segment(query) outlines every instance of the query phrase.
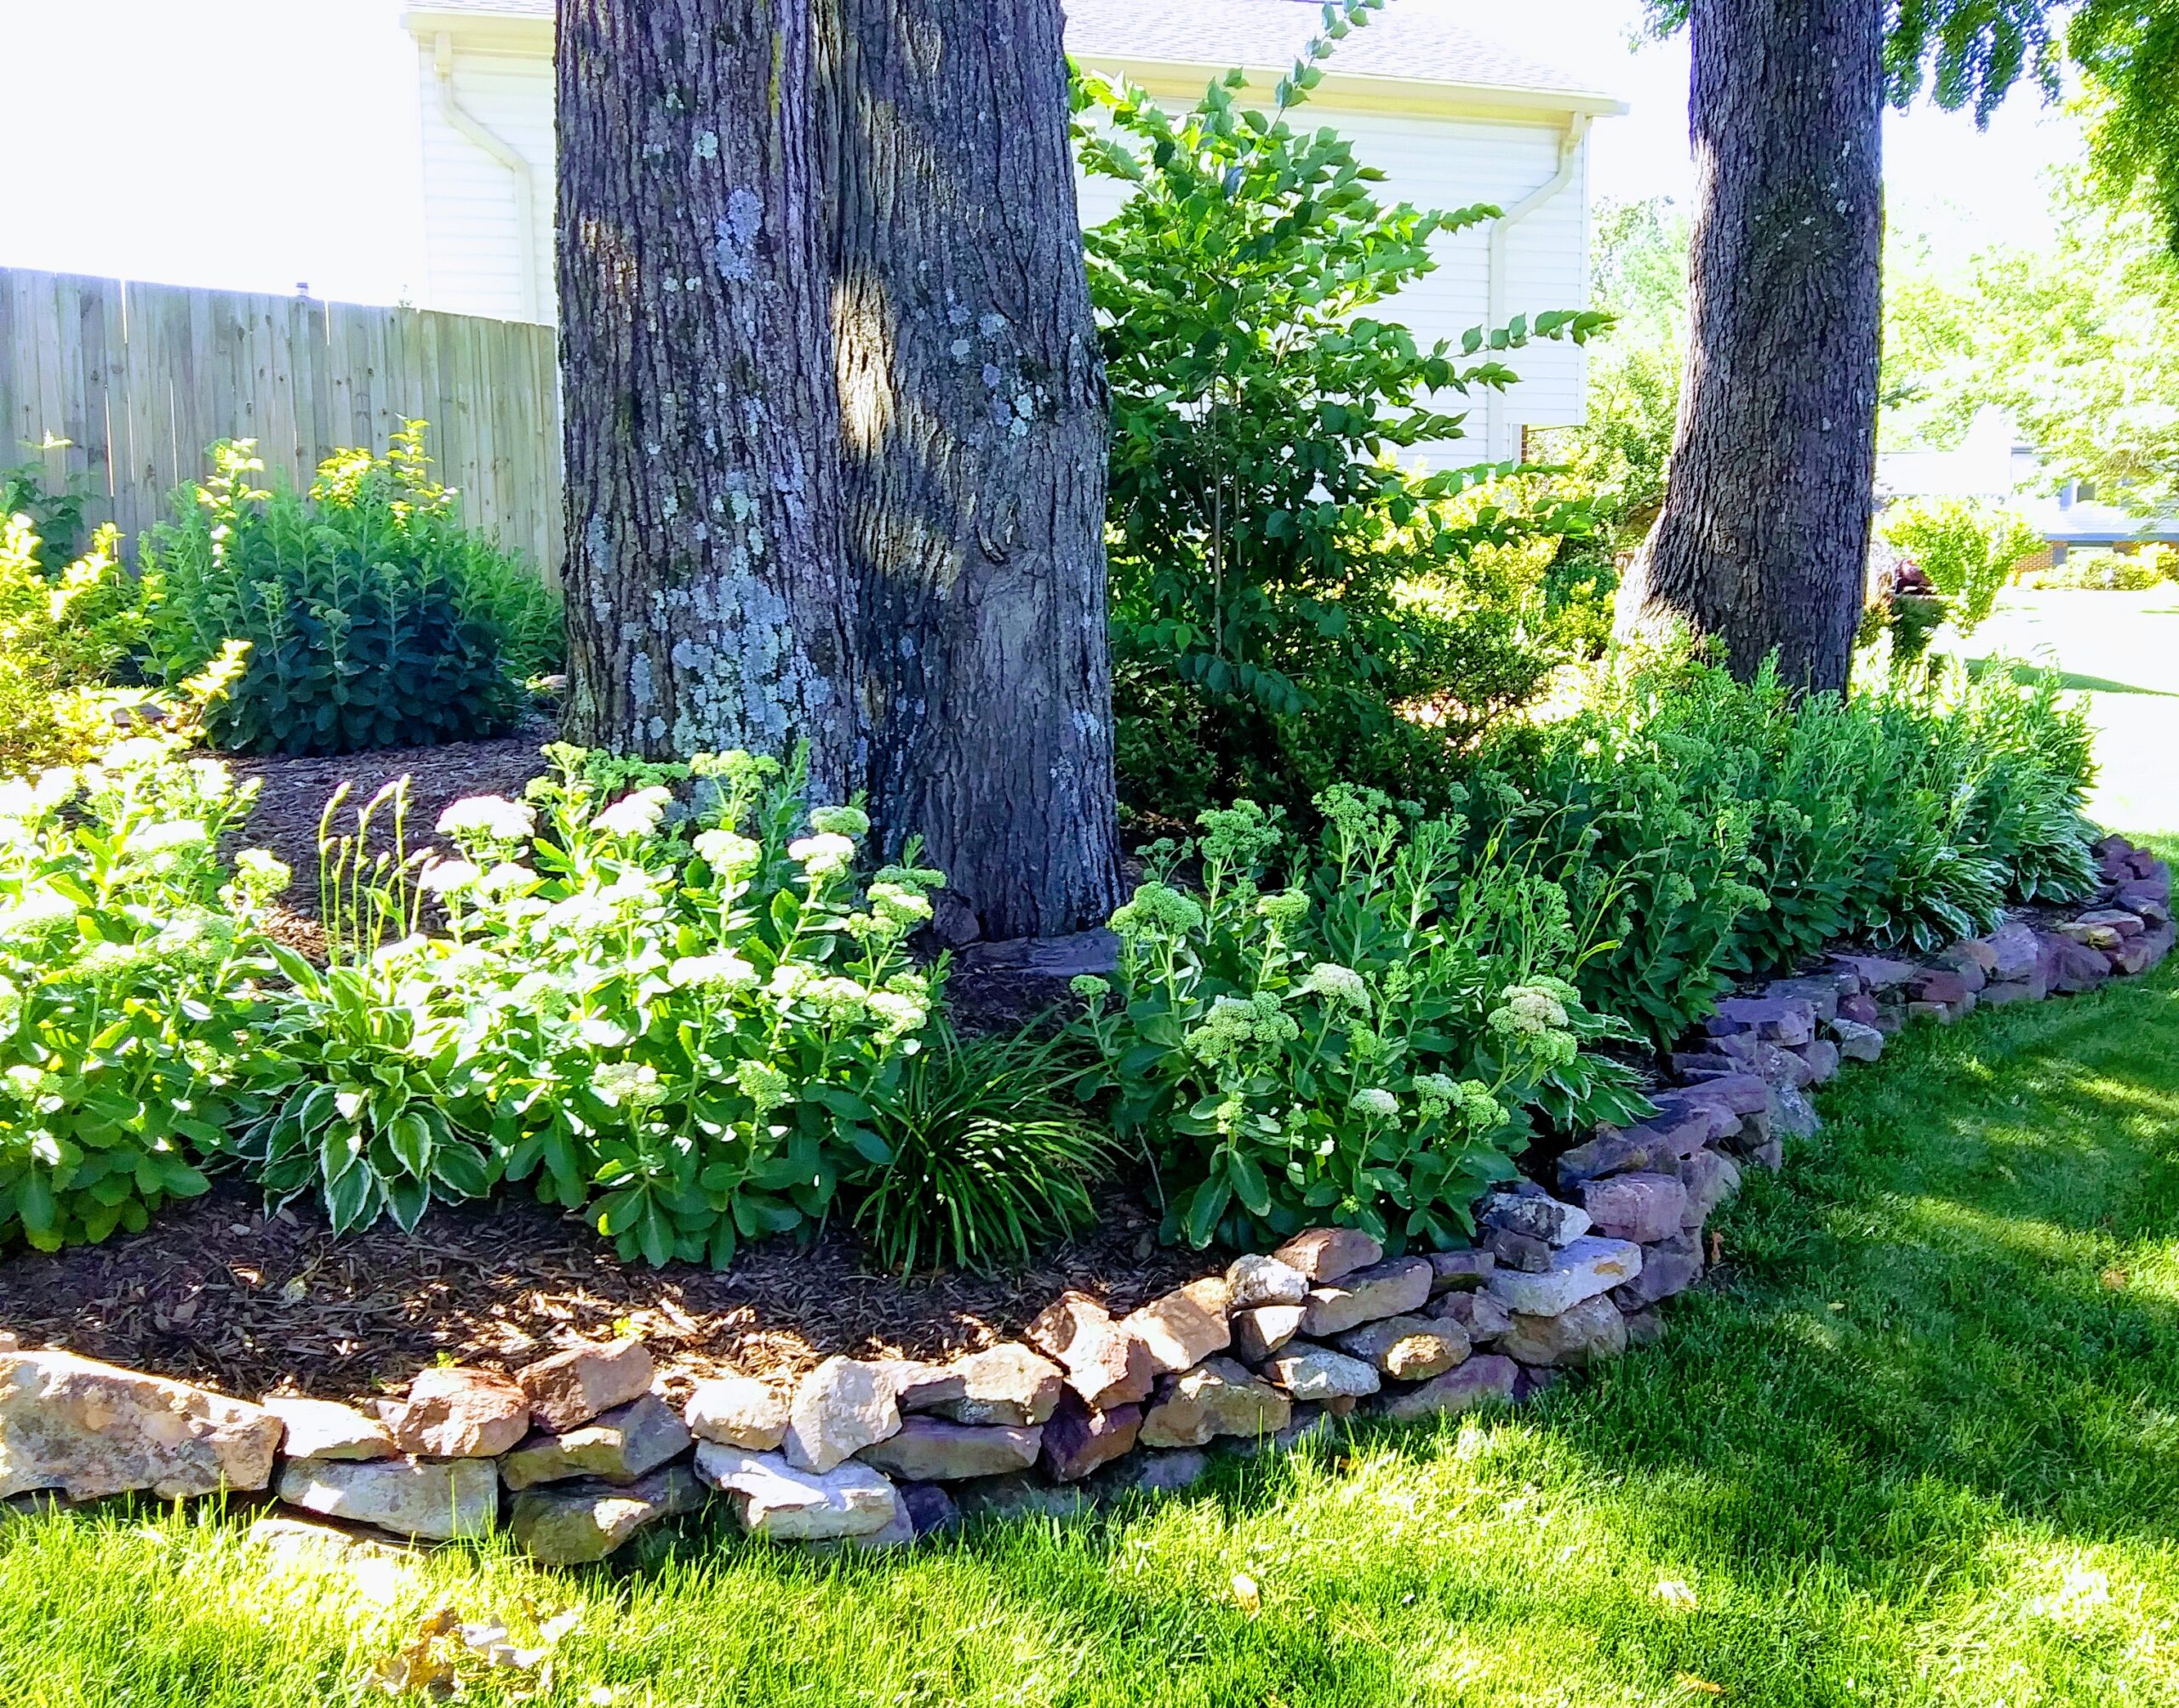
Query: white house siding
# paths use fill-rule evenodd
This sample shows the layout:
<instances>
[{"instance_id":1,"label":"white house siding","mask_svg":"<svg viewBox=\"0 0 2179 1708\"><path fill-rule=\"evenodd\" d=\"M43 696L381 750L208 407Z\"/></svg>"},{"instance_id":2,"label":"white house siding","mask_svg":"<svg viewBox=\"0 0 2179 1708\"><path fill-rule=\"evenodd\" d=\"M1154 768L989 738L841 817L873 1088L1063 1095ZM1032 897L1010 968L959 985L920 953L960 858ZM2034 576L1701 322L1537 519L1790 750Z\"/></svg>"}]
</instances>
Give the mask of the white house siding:
<instances>
[{"instance_id":1,"label":"white house siding","mask_svg":"<svg viewBox=\"0 0 2179 1708\"><path fill-rule=\"evenodd\" d=\"M1353 142L1358 159L1386 173L1379 200L1450 210L1480 203L1510 209L1555 176L1564 130L1549 124L1347 111L1318 101L1301 111L1296 121L1330 126ZM1434 467L1512 459L1520 454L1522 428L1577 425L1584 412L1584 354L1570 343L1541 343L1507 358L1521 381L1504 396L1494 425L1484 394L1442 393L1440 405L1450 412L1467 411L1466 437L1427 448L1420 460ZM1568 185L1507 232L1505 315L1583 307L1587 300L1587 140L1583 140ZM1382 316L1408 326L1421 346L1448 339L1457 351L1461 336L1489 318L1489 221L1433 242L1438 266L1383 305ZM1099 223L1118 211L1128 186L1101 177L1080 185L1081 215L1085 224Z\"/></svg>"},{"instance_id":2,"label":"white house siding","mask_svg":"<svg viewBox=\"0 0 2179 1708\"><path fill-rule=\"evenodd\" d=\"M535 309L525 312L523 245L519 239L512 174L476 142L457 131L443 115L432 40L420 43L426 307L494 318L555 320L552 233L554 166L554 85L551 60L540 54L455 48L452 82L460 107L528 163L531 174L535 228L529 256Z\"/></svg>"},{"instance_id":3,"label":"white house siding","mask_svg":"<svg viewBox=\"0 0 2179 1708\"><path fill-rule=\"evenodd\" d=\"M1354 110L1319 100L1301 111L1296 121L1333 126L1353 143L1358 158L1386 172L1381 199L1451 209L1484 202L1510 209L1555 175L1564 129L1547 117L1444 117ZM526 317L515 199L510 171L448 123L441 111L432 41L420 43L428 307L501 318ZM540 54L457 47L453 58L454 90L462 108L529 163L537 230L531 255L536 317L553 319L553 89L550 60ZM1571 345L1539 344L1509 358L1521 381L1493 408L1481 394L1469 400L1467 437L1422 451L1421 461L1440 467L1518 456L1523 428L1570 426L1583 417L1583 353ZM1507 314L1582 306L1587 299L1587 141L1567 186L1509 231L1503 303ZM1439 266L1386 306L1423 343L1452 340L1489 318L1489 223L1435 242ZM1118 208L1123 186L1102 179L1083 182L1080 209L1085 223L1102 220ZM1449 392L1440 401L1456 410L1462 400Z\"/></svg>"}]
</instances>

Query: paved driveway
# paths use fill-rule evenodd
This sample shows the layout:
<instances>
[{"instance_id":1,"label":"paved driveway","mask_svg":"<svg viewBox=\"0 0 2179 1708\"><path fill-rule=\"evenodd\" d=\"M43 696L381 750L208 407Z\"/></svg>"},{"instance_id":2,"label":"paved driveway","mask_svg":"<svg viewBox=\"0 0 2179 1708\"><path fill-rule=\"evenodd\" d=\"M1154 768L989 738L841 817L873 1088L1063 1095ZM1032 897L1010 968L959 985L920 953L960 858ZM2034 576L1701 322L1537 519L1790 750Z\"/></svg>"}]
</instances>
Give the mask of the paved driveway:
<instances>
[{"instance_id":1,"label":"paved driveway","mask_svg":"<svg viewBox=\"0 0 2179 1708\"><path fill-rule=\"evenodd\" d=\"M2069 688L2084 696L2100 732L2096 749L2102 774L2087 809L2097 821L2127 833L2179 834L2179 584L2167 584L2146 592L2010 590L1990 620L1969 639L1965 649L1974 657L2006 654L2059 667Z\"/></svg>"}]
</instances>

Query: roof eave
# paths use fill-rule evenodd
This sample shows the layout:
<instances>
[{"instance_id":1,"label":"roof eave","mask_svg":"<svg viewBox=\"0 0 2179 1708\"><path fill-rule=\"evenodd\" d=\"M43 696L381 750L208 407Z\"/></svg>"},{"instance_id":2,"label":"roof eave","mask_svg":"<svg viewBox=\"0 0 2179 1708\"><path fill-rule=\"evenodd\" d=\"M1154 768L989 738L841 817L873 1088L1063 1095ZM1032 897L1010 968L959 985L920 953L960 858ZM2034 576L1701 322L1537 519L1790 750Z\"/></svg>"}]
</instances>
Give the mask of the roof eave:
<instances>
[{"instance_id":1,"label":"roof eave","mask_svg":"<svg viewBox=\"0 0 2179 1708\"><path fill-rule=\"evenodd\" d=\"M1343 108L1436 115L1610 117L1626 114L1627 104L1604 93L1332 71L1326 73L1313 98ZM426 42L443 32L475 49L551 54L555 21L550 14L490 13L420 4L403 12L402 22L409 33ZM1076 56L1098 71L1125 77L1158 97L1193 99L1205 83L1231 69L1224 64L1094 54ZM1286 73L1287 66L1243 66L1252 84L1267 85Z\"/></svg>"},{"instance_id":2,"label":"roof eave","mask_svg":"<svg viewBox=\"0 0 2179 1708\"><path fill-rule=\"evenodd\" d=\"M1524 87L1520 85L1398 77L1364 73L1328 71L1311 95L1311 100L1346 109L1430 114L1616 117L1629 111L1626 102L1602 92ZM1223 77L1232 67L1215 63L1102 54L1091 52L1073 56L1089 69L1127 78L1156 96L1192 100L1210 81ZM1284 66L1244 66L1251 85L1272 84L1291 68Z\"/></svg>"}]
</instances>

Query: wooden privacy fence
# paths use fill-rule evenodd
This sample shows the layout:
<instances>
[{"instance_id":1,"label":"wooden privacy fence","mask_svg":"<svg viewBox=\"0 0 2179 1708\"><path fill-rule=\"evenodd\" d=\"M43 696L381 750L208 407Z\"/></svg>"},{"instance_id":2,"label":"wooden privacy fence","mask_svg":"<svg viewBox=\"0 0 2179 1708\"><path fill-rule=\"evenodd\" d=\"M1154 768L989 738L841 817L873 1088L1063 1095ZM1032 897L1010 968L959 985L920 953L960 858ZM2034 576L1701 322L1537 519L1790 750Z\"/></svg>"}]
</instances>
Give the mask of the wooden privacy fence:
<instances>
[{"instance_id":1,"label":"wooden privacy fence","mask_svg":"<svg viewBox=\"0 0 2179 1708\"><path fill-rule=\"evenodd\" d=\"M557 586L562 554L561 450L555 329L548 326L441 313L0 269L0 466L40 459L51 484L79 474L90 491L89 518L116 523L130 540L167 514L174 487L207 471L206 448L220 438L255 438L267 468L304 483L323 458L341 446L383 447L403 419L425 418L439 479L460 490L464 517L533 558ZM72 442L66 450L26 451L51 437Z\"/></svg>"}]
</instances>

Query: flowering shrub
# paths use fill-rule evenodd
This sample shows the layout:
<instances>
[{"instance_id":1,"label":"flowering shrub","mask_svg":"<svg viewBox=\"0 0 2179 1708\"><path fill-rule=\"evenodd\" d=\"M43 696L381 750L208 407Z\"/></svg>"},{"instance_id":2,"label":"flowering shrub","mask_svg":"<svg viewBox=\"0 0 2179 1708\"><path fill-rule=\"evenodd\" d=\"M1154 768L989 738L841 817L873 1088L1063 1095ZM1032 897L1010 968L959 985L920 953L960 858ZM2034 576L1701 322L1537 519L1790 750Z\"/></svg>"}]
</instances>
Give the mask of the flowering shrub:
<instances>
[{"instance_id":1,"label":"flowering shrub","mask_svg":"<svg viewBox=\"0 0 2179 1708\"><path fill-rule=\"evenodd\" d=\"M589 755L557 746L553 770L519 803L487 797L455 803L438 821L453 856L407 858L400 845L373 865L331 860L328 921L340 920L334 968L315 991L294 972L282 1034L298 1063L321 1058L354 1078L345 1096L300 1083L255 1140L276 1192L317 1184L338 1223L352 1226L386 1208L409 1223L432 1197L467 1197L504 1180L531 1182L545 1201L584 1208L624 1256L729 1262L741 1238L793 1231L828 1214L844 1169L891 1161L868 1101L918 1044L943 974L910 965L902 946L943 877L906 859L860 883L852 865L868 820L856 806L804 808L801 774L739 752L649 772L691 782L697 805L684 812L661 782L608 797ZM426 897L444 911L444 930L420 929Z\"/></svg>"},{"instance_id":2,"label":"flowering shrub","mask_svg":"<svg viewBox=\"0 0 2179 1708\"><path fill-rule=\"evenodd\" d=\"M1575 1123L1647 1112L1633 1073L1581 1046L1632 1034L1586 1007L1567 976L1581 956L1563 892L1490 855L1464 863L1458 820L1404 821L1381 794L1339 786L1317 797L1327 825L1314 851L1290 851L1275 817L1247 803L1203 814L1198 842L1154 850L1152 875L1111 921L1121 940L1118 985L1078 980L1088 1010L1080 1025L1103 1062L1093 1084L1109 1093L1122 1133L1143 1135L1158 1155L1170 1196L1167 1230L1201 1246L1215 1237L1255 1247L1327 1220L1365 1228L1395 1250L1410 1242L1441 1245L1471 1230L1470 1206L1490 1182L1509 1177L1537 1107ZM1199 894L1175 888L1174 871L1192 857L1202 862Z\"/></svg>"},{"instance_id":3,"label":"flowering shrub","mask_svg":"<svg viewBox=\"0 0 2179 1708\"><path fill-rule=\"evenodd\" d=\"M260 1003L251 984L258 910L288 882L286 868L259 850L243 853L231 878L217 856L218 840L246 815L255 785L237 788L222 764L181 758L174 737L121 741L92 764L0 784L0 1241L19 1236L42 1250L140 1229L164 1200L202 1193L208 1183L200 1165L223 1150L228 1129L250 1112L254 1081L265 1065Z\"/></svg>"}]
</instances>

